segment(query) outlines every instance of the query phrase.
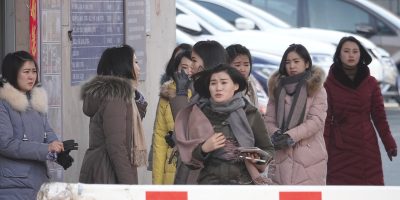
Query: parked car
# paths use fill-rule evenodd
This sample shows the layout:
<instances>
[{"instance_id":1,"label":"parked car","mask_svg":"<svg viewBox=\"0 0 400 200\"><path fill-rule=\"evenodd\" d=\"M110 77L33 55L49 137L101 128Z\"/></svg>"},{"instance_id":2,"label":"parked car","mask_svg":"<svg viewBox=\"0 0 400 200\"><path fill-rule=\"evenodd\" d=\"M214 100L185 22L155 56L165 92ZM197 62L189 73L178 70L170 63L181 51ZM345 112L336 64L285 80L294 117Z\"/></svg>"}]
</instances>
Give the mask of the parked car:
<instances>
[{"instance_id":1,"label":"parked car","mask_svg":"<svg viewBox=\"0 0 400 200\"><path fill-rule=\"evenodd\" d=\"M390 53L400 71L400 18L381 7L368 0L279 0L242 0L268 12L296 27L310 27L334 30L358 34L366 37Z\"/></svg>"},{"instance_id":2,"label":"parked car","mask_svg":"<svg viewBox=\"0 0 400 200\"><path fill-rule=\"evenodd\" d=\"M372 42L364 37L349 33L337 31L312 28L292 28L290 25L265 11L251 5L238 0L193 0L195 2L216 14L238 28L241 27L248 27L252 29L273 32L280 34L306 38L311 38L317 40L334 44L336 46L342 37L347 36L353 36L360 40L370 53L373 59L370 65L371 74L381 83L382 94L386 97L398 96L400 95L392 92L393 88L396 88L396 83L398 75L396 68L392 59L387 52L378 47ZM248 20L249 25L245 26L238 24L239 19L242 23L246 22L242 19ZM324 68L327 73L330 68Z\"/></svg>"},{"instance_id":3,"label":"parked car","mask_svg":"<svg viewBox=\"0 0 400 200\"><path fill-rule=\"evenodd\" d=\"M211 39L219 41L222 45L227 46L235 43L239 43L245 46L251 50L278 56L282 56L287 47L291 44L296 43L301 43L308 49L315 64L325 68L329 68L335 48L333 44L297 37L295 37L269 32L249 30L239 31L234 27L223 19L197 4L188 0L177 0L176 3L176 20L177 28L190 35L195 41L202 40Z\"/></svg>"}]
</instances>

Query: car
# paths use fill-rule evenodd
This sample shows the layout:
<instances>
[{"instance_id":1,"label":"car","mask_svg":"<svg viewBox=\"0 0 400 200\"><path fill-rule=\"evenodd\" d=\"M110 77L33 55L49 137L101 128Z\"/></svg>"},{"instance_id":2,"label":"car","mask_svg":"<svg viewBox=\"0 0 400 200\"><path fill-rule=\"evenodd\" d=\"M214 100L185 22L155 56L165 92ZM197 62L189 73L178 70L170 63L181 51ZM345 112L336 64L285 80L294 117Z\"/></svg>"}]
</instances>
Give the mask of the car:
<instances>
[{"instance_id":1,"label":"car","mask_svg":"<svg viewBox=\"0 0 400 200\"><path fill-rule=\"evenodd\" d=\"M367 0L278 0L240 0L260 8L296 27L309 27L326 29L347 32L361 35L367 38L390 53L397 66L400 71L400 18L372 2Z\"/></svg>"},{"instance_id":2,"label":"car","mask_svg":"<svg viewBox=\"0 0 400 200\"><path fill-rule=\"evenodd\" d=\"M342 37L347 36L352 36L357 38L367 49L371 55L373 60L369 66L371 73L381 84L382 93L386 98L394 97L396 98L400 95L392 92L395 88L398 75L396 68L392 59L386 51L378 47L371 41L359 35L337 31L312 28L292 28L290 25L265 11L251 5L238 0L192 0L215 14L216 14L238 28L243 27L247 27L255 30L259 30L273 32L284 35L288 35L297 37L310 38L320 41L331 43L336 46ZM243 24L245 19L248 20L247 25L238 24L239 18ZM329 68L324 68L325 72L328 72Z\"/></svg>"},{"instance_id":3,"label":"car","mask_svg":"<svg viewBox=\"0 0 400 200\"><path fill-rule=\"evenodd\" d=\"M176 3L176 20L177 28L183 31L192 37L195 41L211 39L219 42L223 45L226 46L237 43L244 45L251 51L255 51L278 56L282 56L287 47L291 44L296 43L301 43L308 49L315 64L327 68L330 66L335 48L335 46L331 44L323 42L302 38L261 31L247 30L240 31L230 24L218 16L197 4L191 1L185 0L177 0Z\"/></svg>"}]
</instances>

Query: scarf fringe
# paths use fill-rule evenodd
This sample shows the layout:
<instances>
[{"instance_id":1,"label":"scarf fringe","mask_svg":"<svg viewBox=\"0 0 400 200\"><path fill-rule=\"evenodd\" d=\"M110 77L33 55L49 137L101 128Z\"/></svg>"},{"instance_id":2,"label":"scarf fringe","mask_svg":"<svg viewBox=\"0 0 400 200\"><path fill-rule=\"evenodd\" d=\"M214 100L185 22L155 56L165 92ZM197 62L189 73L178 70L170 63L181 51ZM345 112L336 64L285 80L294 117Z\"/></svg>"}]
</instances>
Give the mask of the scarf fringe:
<instances>
[{"instance_id":1,"label":"scarf fringe","mask_svg":"<svg viewBox=\"0 0 400 200\"><path fill-rule=\"evenodd\" d=\"M147 150L134 150L134 159L132 164L136 167L140 167L145 166L147 167L148 164L147 159Z\"/></svg>"}]
</instances>

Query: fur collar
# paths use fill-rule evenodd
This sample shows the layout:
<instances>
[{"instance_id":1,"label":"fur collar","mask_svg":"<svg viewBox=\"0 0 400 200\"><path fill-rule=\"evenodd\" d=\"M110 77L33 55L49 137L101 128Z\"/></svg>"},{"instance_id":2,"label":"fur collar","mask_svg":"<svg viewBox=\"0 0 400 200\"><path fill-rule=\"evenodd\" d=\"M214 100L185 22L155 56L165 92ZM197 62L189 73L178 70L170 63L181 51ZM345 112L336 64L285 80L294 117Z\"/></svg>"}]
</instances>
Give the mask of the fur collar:
<instances>
[{"instance_id":1,"label":"fur collar","mask_svg":"<svg viewBox=\"0 0 400 200\"><path fill-rule=\"evenodd\" d=\"M81 99L85 99L89 96L94 99L103 100L110 100L116 98L121 98L128 102L132 101L132 97L134 96L134 90L133 81L127 79L114 76L96 76L88 82L83 85L81 91Z\"/></svg>"},{"instance_id":2,"label":"fur collar","mask_svg":"<svg viewBox=\"0 0 400 200\"><path fill-rule=\"evenodd\" d=\"M26 94L18 90L8 83L4 83L0 88L0 99L4 100L10 104L12 108L20 112L22 112L26 111L29 106L29 102L28 98ZM31 94L31 98L30 102L33 109L41 113L47 113L48 105L47 93L46 92L39 84L32 89Z\"/></svg>"},{"instance_id":3,"label":"fur collar","mask_svg":"<svg viewBox=\"0 0 400 200\"><path fill-rule=\"evenodd\" d=\"M322 87L325 80L325 75L324 71L320 68L318 67L314 67L311 71L311 77L307 79L307 92L309 97L312 96ZM268 82L268 87L269 97L273 99L274 97L275 91L278 85L279 80L282 75L278 73L280 71L276 71L270 78Z\"/></svg>"},{"instance_id":4,"label":"fur collar","mask_svg":"<svg viewBox=\"0 0 400 200\"><path fill-rule=\"evenodd\" d=\"M160 97L168 100L175 97L176 95L176 86L174 81L172 80L170 80L163 83L162 84L160 88Z\"/></svg>"}]
</instances>

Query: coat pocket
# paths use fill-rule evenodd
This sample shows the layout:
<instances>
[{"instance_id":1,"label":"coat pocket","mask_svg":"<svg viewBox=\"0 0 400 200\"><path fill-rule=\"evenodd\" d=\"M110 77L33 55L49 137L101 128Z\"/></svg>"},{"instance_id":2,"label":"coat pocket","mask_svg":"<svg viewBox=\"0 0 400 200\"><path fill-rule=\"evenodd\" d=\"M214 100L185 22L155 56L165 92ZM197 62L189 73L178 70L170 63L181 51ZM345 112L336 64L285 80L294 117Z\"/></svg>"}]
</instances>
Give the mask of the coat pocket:
<instances>
[{"instance_id":1,"label":"coat pocket","mask_svg":"<svg viewBox=\"0 0 400 200\"><path fill-rule=\"evenodd\" d=\"M31 180L29 179L29 175L31 168L31 166L24 164L19 164L14 162L14 165L2 164L0 168L0 188L32 188Z\"/></svg>"}]
</instances>

